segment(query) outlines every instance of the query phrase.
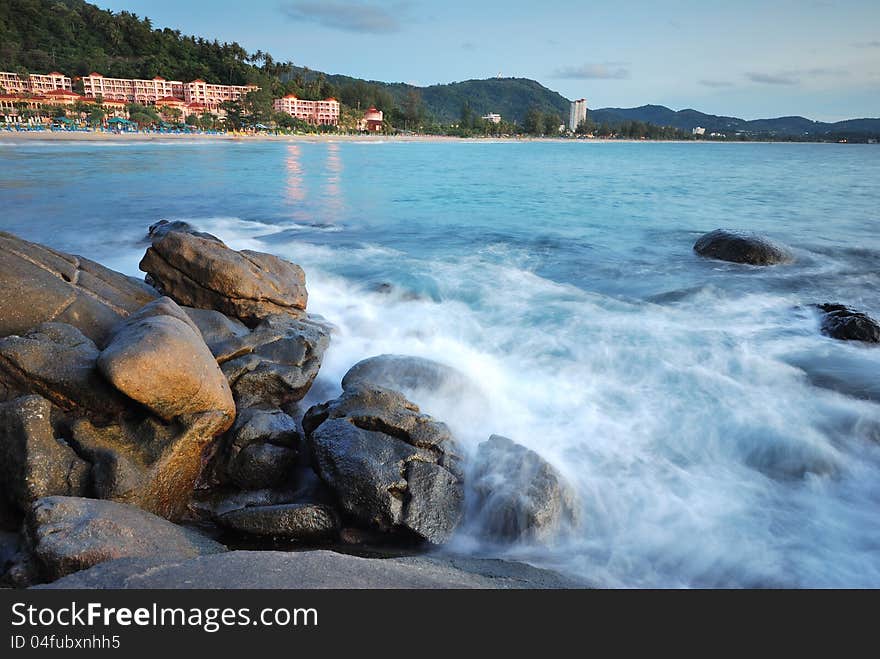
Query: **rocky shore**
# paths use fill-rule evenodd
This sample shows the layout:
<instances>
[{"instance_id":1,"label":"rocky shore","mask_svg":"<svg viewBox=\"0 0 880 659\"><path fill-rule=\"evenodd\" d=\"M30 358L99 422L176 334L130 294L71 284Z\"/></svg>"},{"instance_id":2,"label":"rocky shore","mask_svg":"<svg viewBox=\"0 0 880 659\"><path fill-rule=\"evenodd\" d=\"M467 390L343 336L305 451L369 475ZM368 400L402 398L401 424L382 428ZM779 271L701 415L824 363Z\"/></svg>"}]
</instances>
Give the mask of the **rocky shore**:
<instances>
[{"instance_id":1,"label":"rocky shore","mask_svg":"<svg viewBox=\"0 0 880 659\"><path fill-rule=\"evenodd\" d=\"M406 393L469 386L466 377L444 364L402 355L378 355L353 366L341 384L341 396L304 410L301 403L316 377L334 331L329 322L307 311L306 275L299 266L269 254L229 249L220 239L183 223L161 222L149 228L149 246L140 264L146 280L138 281L84 259L0 233L0 281L6 294L0 301L0 481L2 485L0 552L3 585L17 587L56 582L59 587L172 587L179 583L208 588L289 587L557 587L580 585L523 564L455 558L438 551L468 519L484 519L486 542L547 541L578 524L573 491L546 460L510 440L493 436L469 463L446 424L422 412ZM273 551L281 543L293 551Z\"/></svg>"}]
</instances>

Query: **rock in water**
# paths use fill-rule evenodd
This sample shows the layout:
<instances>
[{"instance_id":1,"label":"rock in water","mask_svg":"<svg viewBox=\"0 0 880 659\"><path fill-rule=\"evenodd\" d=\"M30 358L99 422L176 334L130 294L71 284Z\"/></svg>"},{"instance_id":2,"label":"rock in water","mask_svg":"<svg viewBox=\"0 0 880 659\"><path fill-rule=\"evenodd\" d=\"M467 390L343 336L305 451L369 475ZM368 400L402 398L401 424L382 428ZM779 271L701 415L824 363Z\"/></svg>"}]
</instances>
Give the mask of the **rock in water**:
<instances>
[{"instance_id":1,"label":"rock in water","mask_svg":"<svg viewBox=\"0 0 880 659\"><path fill-rule=\"evenodd\" d=\"M346 391L336 400L310 408L303 422L318 472L334 493L342 510L364 525L376 527L384 531L410 533L435 545L447 541L459 523L463 512L463 479L458 448L446 426L419 412L419 408L398 393L378 387L362 387Z\"/></svg>"},{"instance_id":2,"label":"rock in water","mask_svg":"<svg viewBox=\"0 0 880 659\"><path fill-rule=\"evenodd\" d=\"M109 344L98 357L98 367L109 382L130 398L142 404L168 422L182 416L221 411L229 419L224 430L231 425L235 417L235 406L228 382L204 342L199 331L182 310L169 299L163 298L148 305L120 325Z\"/></svg>"},{"instance_id":3,"label":"rock in water","mask_svg":"<svg viewBox=\"0 0 880 659\"><path fill-rule=\"evenodd\" d=\"M222 525L236 532L254 536L267 537L305 542L319 542L332 540L338 535L340 523L335 511L331 506L309 503L294 503L289 504L262 506L252 506L230 511L220 516L217 521Z\"/></svg>"},{"instance_id":4,"label":"rock in water","mask_svg":"<svg viewBox=\"0 0 880 659\"><path fill-rule=\"evenodd\" d=\"M157 297L156 292L146 285L81 257L70 255L22 240L11 234L0 231L0 290L4 291L0 299L0 336L21 335L44 322L63 322L74 326L101 347L114 326L129 314Z\"/></svg>"},{"instance_id":5,"label":"rock in water","mask_svg":"<svg viewBox=\"0 0 880 659\"><path fill-rule=\"evenodd\" d=\"M821 329L824 334L836 339L848 341L858 341L872 343L880 343L880 324L865 313L859 312L843 305L825 303L816 306L823 312L821 324Z\"/></svg>"},{"instance_id":6,"label":"rock in water","mask_svg":"<svg viewBox=\"0 0 880 659\"><path fill-rule=\"evenodd\" d=\"M48 401L38 396L27 396L0 405L0 489L6 504L20 515L28 511L32 502L42 497L54 495L84 495L89 490L91 465L80 458L62 437L54 422L58 420L58 413Z\"/></svg>"},{"instance_id":7,"label":"rock in water","mask_svg":"<svg viewBox=\"0 0 880 659\"><path fill-rule=\"evenodd\" d=\"M217 237L209 233L199 231L196 227L185 221L176 221L161 220L148 227L148 238L151 240L156 240L161 238L168 233L175 231L187 233L200 237L222 243Z\"/></svg>"},{"instance_id":8,"label":"rock in water","mask_svg":"<svg viewBox=\"0 0 880 659\"><path fill-rule=\"evenodd\" d=\"M225 547L196 531L176 525L135 507L103 500L56 496L40 499L34 504L26 522L35 555L47 580L54 580L109 560L129 557L160 557L184 560L198 556L226 551Z\"/></svg>"},{"instance_id":9,"label":"rock in water","mask_svg":"<svg viewBox=\"0 0 880 659\"><path fill-rule=\"evenodd\" d=\"M523 540L544 542L577 520L576 495L555 468L534 452L504 437L494 435L478 447L472 476L476 502L477 522L484 535L494 540L511 541Z\"/></svg>"},{"instance_id":10,"label":"rock in water","mask_svg":"<svg viewBox=\"0 0 880 659\"><path fill-rule=\"evenodd\" d=\"M164 293L180 304L203 309L213 309L239 319L252 326L271 314L284 313L299 315L306 308L307 296L304 273L299 266L269 254L250 251L236 252L217 240L179 231L168 231L153 240L140 264L140 269L148 274L151 282Z\"/></svg>"},{"instance_id":11,"label":"rock in water","mask_svg":"<svg viewBox=\"0 0 880 659\"><path fill-rule=\"evenodd\" d=\"M697 254L709 258L738 263L764 266L789 263L793 261L793 257L787 249L774 243L765 237L755 234L718 229L702 236L694 245L694 250Z\"/></svg>"}]
</instances>

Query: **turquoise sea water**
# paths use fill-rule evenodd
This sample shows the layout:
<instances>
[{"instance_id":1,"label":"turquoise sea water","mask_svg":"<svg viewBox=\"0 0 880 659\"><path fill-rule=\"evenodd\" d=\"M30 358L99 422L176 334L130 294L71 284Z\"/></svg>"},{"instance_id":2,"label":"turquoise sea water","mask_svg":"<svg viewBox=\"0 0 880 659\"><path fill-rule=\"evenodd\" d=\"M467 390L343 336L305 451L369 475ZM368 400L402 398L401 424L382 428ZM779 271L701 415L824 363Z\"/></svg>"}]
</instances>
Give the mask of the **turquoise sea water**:
<instances>
[{"instance_id":1,"label":"turquoise sea water","mask_svg":"<svg viewBox=\"0 0 880 659\"><path fill-rule=\"evenodd\" d=\"M458 551L520 558L607 586L880 586L880 349L836 342L820 335L811 303L846 302L880 318L880 148L860 145L564 143L17 143L0 141L0 228L135 275L147 226L159 219L184 219L238 247L270 251L300 263L307 271L311 311L324 315L337 329L314 396L332 396L347 368L361 358L390 351L443 360L467 373L485 392L485 402L429 400L422 407L448 423L468 451L495 432L530 446L557 466L580 492L583 523L577 531L549 546L486 547L465 527L452 545ZM789 245L798 258L794 265L760 269L699 259L690 249L699 234L720 227L759 231Z\"/></svg>"}]
</instances>

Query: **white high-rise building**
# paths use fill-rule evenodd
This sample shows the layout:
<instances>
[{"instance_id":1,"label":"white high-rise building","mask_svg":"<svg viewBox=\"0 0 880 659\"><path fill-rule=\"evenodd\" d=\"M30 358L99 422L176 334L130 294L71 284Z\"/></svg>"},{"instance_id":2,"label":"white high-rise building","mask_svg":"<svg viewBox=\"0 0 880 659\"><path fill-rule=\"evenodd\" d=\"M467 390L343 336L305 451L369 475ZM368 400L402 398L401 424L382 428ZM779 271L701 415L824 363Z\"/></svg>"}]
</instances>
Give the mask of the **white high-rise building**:
<instances>
[{"instance_id":1,"label":"white high-rise building","mask_svg":"<svg viewBox=\"0 0 880 659\"><path fill-rule=\"evenodd\" d=\"M579 99L571 102L570 107L569 129L573 132L575 131L580 123L586 120L587 114L587 104L586 99Z\"/></svg>"}]
</instances>

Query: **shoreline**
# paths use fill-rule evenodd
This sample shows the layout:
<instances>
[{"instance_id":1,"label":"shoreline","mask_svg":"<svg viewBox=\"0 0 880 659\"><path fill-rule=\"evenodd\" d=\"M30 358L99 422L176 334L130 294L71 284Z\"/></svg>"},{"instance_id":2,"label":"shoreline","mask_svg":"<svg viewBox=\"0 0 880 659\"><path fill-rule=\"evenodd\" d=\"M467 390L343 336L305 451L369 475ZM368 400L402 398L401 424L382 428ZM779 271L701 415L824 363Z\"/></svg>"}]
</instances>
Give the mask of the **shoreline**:
<instances>
[{"instance_id":1,"label":"shoreline","mask_svg":"<svg viewBox=\"0 0 880 659\"><path fill-rule=\"evenodd\" d=\"M320 134L295 134L285 135L263 134L183 134L127 133L27 131L0 131L0 144L7 142L125 142L135 143L146 142L168 142L198 140L210 142L283 142L329 143L340 142L363 143L384 143L388 142L407 143L451 142L468 143L588 143L607 144L613 143L632 144L650 143L655 144L839 144L835 142L758 141L670 140L607 139L603 138L581 139L550 137L462 137L440 135L380 135Z\"/></svg>"}]
</instances>

